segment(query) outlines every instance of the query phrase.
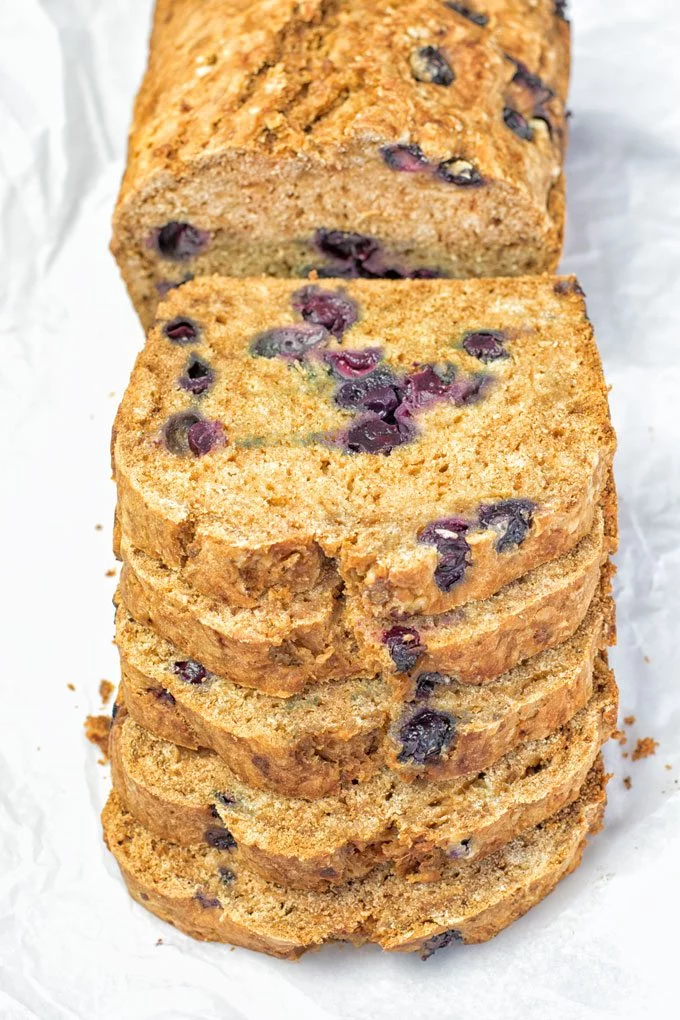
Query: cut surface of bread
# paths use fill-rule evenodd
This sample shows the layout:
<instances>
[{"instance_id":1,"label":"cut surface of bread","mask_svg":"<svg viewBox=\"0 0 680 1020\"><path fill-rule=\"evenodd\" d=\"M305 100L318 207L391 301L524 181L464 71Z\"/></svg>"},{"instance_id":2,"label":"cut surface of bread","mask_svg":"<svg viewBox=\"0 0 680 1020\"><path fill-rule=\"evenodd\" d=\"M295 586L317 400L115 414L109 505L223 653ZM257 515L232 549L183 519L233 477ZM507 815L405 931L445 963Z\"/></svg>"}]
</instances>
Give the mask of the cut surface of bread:
<instances>
[{"instance_id":1,"label":"cut surface of bread","mask_svg":"<svg viewBox=\"0 0 680 1020\"><path fill-rule=\"evenodd\" d=\"M112 246L132 298L145 323L150 323L159 295L197 274L299 276L315 266L324 275L409 277L414 275L499 276L538 273L555 268L561 248L564 216L563 156L566 136L565 102L569 68L569 29L553 0L487 0L482 4L445 3L440 0L347 0L343 2L278 0L158 0L148 68L135 108L125 176L116 210Z\"/></svg>"},{"instance_id":2,"label":"cut surface of bread","mask_svg":"<svg viewBox=\"0 0 680 1020\"><path fill-rule=\"evenodd\" d=\"M185 845L206 843L224 851L225 863L233 859L239 869L253 870L281 885L321 890L367 874L384 861L414 881L435 881L451 858L471 859L493 853L526 829L533 827L575 799L604 742L611 736L617 717L617 687L604 659L596 661L596 687L591 701L560 730L544 739L523 744L485 770L456 780L408 782L387 768L335 796L313 801L261 792L245 785L214 753L192 751L156 738L136 724L121 707L112 726L110 746L114 787L121 801L140 823L160 837Z\"/></svg>"},{"instance_id":3,"label":"cut surface of bread","mask_svg":"<svg viewBox=\"0 0 680 1020\"><path fill-rule=\"evenodd\" d=\"M124 563L120 579L121 597L131 614L215 674L279 697L288 697L318 683L358 676L401 674L404 687L412 686L413 670L443 672L466 684L489 683L526 659L567 640L579 627L599 585L602 568L614 546L611 531L616 522L613 497L603 510L597 509L592 530L571 552L526 574L488 599L469 603L445 615L409 618L399 625L389 621L378 624L366 617L356 599L338 593L328 581L284 604L277 602L272 593L255 609L232 609L220 600L196 593L178 569L168 567L131 546L124 533L120 544Z\"/></svg>"},{"instance_id":4,"label":"cut surface of bread","mask_svg":"<svg viewBox=\"0 0 680 1020\"><path fill-rule=\"evenodd\" d=\"M167 298L135 367L115 423L113 449L120 526L130 545L182 574L195 592L224 600L233 608L256 608L268 591L293 601L334 573L372 616L437 615L491 595L538 566L566 555L592 530L610 473L614 443L601 364L578 285L573 278L542 277L504 280L314 283L259 278L245 280L214 277L194 281Z\"/></svg>"},{"instance_id":5,"label":"cut surface of bread","mask_svg":"<svg viewBox=\"0 0 680 1020\"><path fill-rule=\"evenodd\" d=\"M288 699L275 698L211 674L199 667L187 672L182 652L131 617L122 603L118 608L116 637L122 668L121 697L134 720L159 738L194 749L213 749L245 784L283 794L314 799L336 793L352 779L368 775L386 763L396 770L438 780L484 769L522 740L541 739L561 726L586 704L592 693L593 661L597 651L613 640L613 608L608 571L604 571L602 583L581 626L567 642L532 658L486 686L463 685L443 674L415 673L415 688L405 703L389 677L364 678L321 685ZM455 718L456 740L433 761L419 766L398 760L403 747L400 732L412 713L425 706Z\"/></svg>"},{"instance_id":6,"label":"cut surface of bread","mask_svg":"<svg viewBox=\"0 0 680 1020\"><path fill-rule=\"evenodd\" d=\"M424 956L452 942L480 942L488 940L546 896L560 880L579 864L587 836L600 828L605 801L605 779L601 761L592 770L577 801L491 855L480 860L448 862L437 883L410 883L384 867L367 877L325 893L285 888L252 873L224 867L224 853L211 847L180 847L151 834L125 810L114 792L103 811L104 837L120 868L131 895L147 909L195 938L232 944L286 958L295 958L308 949L328 941L375 942L388 950L419 951Z\"/></svg>"}]
</instances>

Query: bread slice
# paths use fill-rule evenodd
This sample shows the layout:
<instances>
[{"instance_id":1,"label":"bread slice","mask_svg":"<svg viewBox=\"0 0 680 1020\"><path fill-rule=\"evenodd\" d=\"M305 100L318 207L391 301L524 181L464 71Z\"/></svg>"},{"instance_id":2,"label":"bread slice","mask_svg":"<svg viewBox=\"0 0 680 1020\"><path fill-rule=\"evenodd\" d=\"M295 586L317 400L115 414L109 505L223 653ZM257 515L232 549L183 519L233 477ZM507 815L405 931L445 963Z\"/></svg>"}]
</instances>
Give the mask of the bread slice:
<instances>
[{"instance_id":1,"label":"bread slice","mask_svg":"<svg viewBox=\"0 0 680 1020\"><path fill-rule=\"evenodd\" d=\"M610 474L614 443L601 364L579 288L573 278L537 278L472 281L360 281L309 284L275 279L214 279L195 280L168 298L137 362L116 419L113 448L120 525L131 546L182 572L194 591L225 600L233 608L256 608L267 591L277 588L280 598L310 591L329 569L373 616L435 615L492 595L539 565L566 555L590 532Z\"/></svg>"},{"instance_id":2,"label":"bread slice","mask_svg":"<svg viewBox=\"0 0 680 1020\"><path fill-rule=\"evenodd\" d=\"M124 806L151 832L186 846L206 842L224 851L226 866L233 859L240 870L252 870L281 885L321 890L363 876L385 861L414 881L435 881L451 857L471 859L493 853L527 828L533 827L575 799L603 744L611 736L617 717L617 687L604 659L596 662L596 686L592 701L560 730L544 739L523 744L485 770L456 780L408 782L386 767L364 782L348 786L338 795L313 801L261 792L247 786L212 752L191 751L150 735L120 708L111 731L110 752L114 788Z\"/></svg>"},{"instance_id":3,"label":"bread slice","mask_svg":"<svg viewBox=\"0 0 680 1020\"><path fill-rule=\"evenodd\" d=\"M600 588L577 632L563 644L535 656L486 686L463 685L444 675L417 674L409 702L404 702L390 677L363 678L318 685L289 699L277 699L199 670L200 682L190 682L180 668L184 655L149 628L134 621L121 602L117 612L116 639L122 668L121 696L132 718L159 738L194 749L213 749L244 783L273 792L312 799L335 794L351 779L369 775L386 762L395 770L440 780L485 769L519 742L543 738L567 722L589 699L592 692L593 660L598 649L613 641L614 629L609 573L605 570ZM401 728L415 710L425 705L456 720L456 740L434 762L418 765L399 761Z\"/></svg>"},{"instance_id":4,"label":"bread slice","mask_svg":"<svg viewBox=\"0 0 680 1020\"><path fill-rule=\"evenodd\" d=\"M452 942L486 942L544 897L580 863L587 836L600 828L605 802L605 779L601 761L592 769L579 799L561 812L520 836L494 854L480 860L453 860L444 867L440 880L433 883L410 883L384 866L366 878L323 893L281 887L253 873L224 867L224 853L211 847L182 847L168 842L144 829L123 807L114 792L103 811L104 838L117 861L132 897L152 912L195 938L230 943L292 960L307 950L328 941L374 942L391 951L419 951L424 957Z\"/></svg>"},{"instance_id":5,"label":"bread slice","mask_svg":"<svg viewBox=\"0 0 680 1020\"><path fill-rule=\"evenodd\" d=\"M495 596L438 616L409 618L402 624L376 623L366 617L356 599L342 596L328 579L283 605L271 595L255 609L233 609L218 600L197 593L186 581L181 570L169 568L131 546L125 534L120 542L124 563L120 579L121 597L135 619L149 624L157 633L217 675L280 697L292 696L314 683L363 675L402 673L405 686L414 669L447 673L462 683L476 684L490 682L525 659L563 642L577 630L597 589L603 565L613 545L609 534L612 509L605 515L598 508L592 531L566 556L542 566L510 584Z\"/></svg>"},{"instance_id":6,"label":"bread slice","mask_svg":"<svg viewBox=\"0 0 680 1020\"><path fill-rule=\"evenodd\" d=\"M415 275L500 276L543 272L556 267L561 247L564 217L562 164L566 134L565 103L569 66L569 27L554 1L492 0L459 4L434 0L378 0L370 5L354 0L336 6L319 0L264 2L157 0L148 69L136 104L125 175L115 215L112 247L133 301L144 321L150 323L159 294L196 274L300 276L312 265L324 273L390 277ZM326 236L341 231L355 238L356 256L344 255Z\"/></svg>"}]
</instances>

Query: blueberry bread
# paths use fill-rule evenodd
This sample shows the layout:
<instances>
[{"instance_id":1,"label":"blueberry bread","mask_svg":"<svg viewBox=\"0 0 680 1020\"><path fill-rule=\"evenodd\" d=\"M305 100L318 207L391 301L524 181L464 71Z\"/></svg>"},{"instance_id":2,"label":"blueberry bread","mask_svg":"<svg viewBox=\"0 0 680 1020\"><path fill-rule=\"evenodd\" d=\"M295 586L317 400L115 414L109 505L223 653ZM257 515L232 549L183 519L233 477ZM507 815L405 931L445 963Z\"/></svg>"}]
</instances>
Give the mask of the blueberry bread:
<instances>
[{"instance_id":1,"label":"blueberry bread","mask_svg":"<svg viewBox=\"0 0 680 1020\"><path fill-rule=\"evenodd\" d=\"M462 684L443 672L416 670L411 689L402 698L390 677L376 676L318 685L288 699L274 698L209 673L200 661L190 660L148 627L136 622L121 603L117 615L116 641L121 659L121 696L132 719L158 737L194 750L211 748L245 784L274 792L313 799L336 794L353 779L367 777L385 764L398 772L439 780L483 770L521 741L545 738L585 706L593 691L593 661L597 651L613 640L613 606L606 574L601 591L597 593L580 628L565 642L526 661L492 683L479 686ZM438 715L453 721L453 733L442 733L441 746L433 748L428 738L428 726ZM422 731L423 749L412 737Z\"/></svg>"},{"instance_id":2,"label":"blueberry bread","mask_svg":"<svg viewBox=\"0 0 680 1020\"><path fill-rule=\"evenodd\" d=\"M437 882L412 884L384 866L367 877L324 893L279 886L254 873L225 865L224 852L208 845L185 847L165 841L140 825L112 793L103 813L104 837L118 863L131 895L150 911L195 938L228 943L290 959L324 942L343 940L358 944L374 942L388 950L419 952L424 958L453 943L480 943L493 937L541 900L579 864L588 835L600 829L605 800L605 779L601 762L595 764L577 801L484 859L455 859L445 865Z\"/></svg>"},{"instance_id":3,"label":"blueberry bread","mask_svg":"<svg viewBox=\"0 0 680 1020\"><path fill-rule=\"evenodd\" d=\"M597 659L595 692L590 702L562 728L543 739L522 744L485 770L455 780L410 782L388 769L344 788L340 794L312 801L258 791L244 784L214 753L181 749L148 733L129 717L124 707L119 708L111 731L110 752L114 788L123 804L143 826L165 839L185 845L207 844L224 851L225 867L234 861L240 869L252 870L282 885L320 890L366 875L383 861L414 881L437 880L447 860L480 857L495 852L524 830L535 826L575 799L605 740L609 739L617 718L617 688L603 658ZM408 752L435 752L439 734L427 743L413 726ZM438 721L448 723L447 743L454 735L454 719L439 714Z\"/></svg>"},{"instance_id":4,"label":"blueberry bread","mask_svg":"<svg viewBox=\"0 0 680 1020\"><path fill-rule=\"evenodd\" d=\"M555 269L561 249L564 213L565 98L569 63L569 31L554 0L476 0L466 5L440 0L305 0L303 4L289 0L157 0L148 70L138 98L129 142L128 163L115 215L112 247L133 301L147 326L160 296L198 274L300 276L315 268L320 275L353 277L500 276L539 273Z\"/></svg>"},{"instance_id":5,"label":"blueberry bread","mask_svg":"<svg viewBox=\"0 0 680 1020\"><path fill-rule=\"evenodd\" d=\"M182 572L194 591L223 600L234 609L255 607L273 590L279 598L308 592L334 572L346 591L362 601L364 616L436 615L490 595L537 566L565 555L590 532L610 474L614 443L601 364L578 285L572 277L505 280L313 283L268 279L194 281L168 297L136 365L114 426L113 454L120 528L131 546Z\"/></svg>"}]
</instances>

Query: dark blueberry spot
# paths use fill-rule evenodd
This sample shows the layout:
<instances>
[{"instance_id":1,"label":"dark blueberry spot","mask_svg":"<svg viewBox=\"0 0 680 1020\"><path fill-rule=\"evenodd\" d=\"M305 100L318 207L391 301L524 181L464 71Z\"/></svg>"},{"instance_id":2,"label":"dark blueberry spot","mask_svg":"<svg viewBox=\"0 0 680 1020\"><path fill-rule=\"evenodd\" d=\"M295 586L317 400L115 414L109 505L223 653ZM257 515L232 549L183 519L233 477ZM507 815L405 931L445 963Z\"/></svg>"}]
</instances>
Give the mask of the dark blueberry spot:
<instances>
[{"instance_id":1,"label":"dark blueberry spot","mask_svg":"<svg viewBox=\"0 0 680 1020\"><path fill-rule=\"evenodd\" d=\"M229 851L236 847L236 842L229 830L223 827L214 827L206 830L204 834L205 842L210 846L216 849Z\"/></svg>"},{"instance_id":2,"label":"dark blueberry spot","mask_svg":"<svg viewBox=\"0 0 680 1020\"><path fill-rule=\"evenodd\" d=\"M164 441L169 451L180 456L189 454L189 443L188 436L189 430L202 420L200 415L194 412L180 412L170 417L166 422L163 431Z\"/></svg>"},{"instance_id":3,"label":"dark blueberry spot","mask_svg":"<svg viewBox=\"0 0 680 1020\"><path fill-rule=\"evenodd\" d=\"M453 943L463 943L463 937L459 931L455 929L451 929L433 936L423 943L420 950L421 959L426 960L434 954L438 950L446 947Z\"/></svg>"},{"instance_id":4,"label":"dark blueberry spot","mask_svg":"<svg viewBox=\"0 0 680 1020\"><path fill-rule=\"evenodd\" d=\"M417 173L429 170L429 163L421 149L417 144L395 144L383 147L380 151L387 166L392 170L410 173Z\"/></svg>"},{"instance_id":5,"label":"dark blueberry spot","mask_svg":"<svg viewBox=\"0 0 680 1020\"><path fill-rule=\"evenodd\" d=\"M303 324L279 327L266 331L255 338L250 348L253 355L268 358L281 357L300 361L308 351L327 341L329 336L327 329L322 325L312 322Z\"/></svg>"},{"instance_id":6,"label":"dark blueberry spot","mask_svg":"<svg viewBox=\"0 0 680 1020\"><path fill-rule=\"evenodd\" d=\"M371 410L384 417L396 409L400 401L397 385L397 380L393 373L386 367L377 367L373 372L360 378L353 379L340 385L335 394L335 401L342 409L363 410Z\"/></svg>"},{"instance_id":7,"label":"dark blueberry spot","mask_svg":"<svg viewBox=\"0 0 680 1020\"><path fill-rule=\"evenodd\" d=\"M419 81L444 86L449 86L453 83L455 76L453 70L444 55L435 47L429 45L412 50L409 61L413 77Z\"/></svg>"},{"instance_id":8,"label":"dark blueberry spot","mask_svg":"<svg viewBox=\"0 0 680 1020\"><path fill-rule=\"evenodd\" d=\"M437 687L447 685L452 682L452 678L445 674L433 671L420 673L416 679L414 698L416 700L425 700L430 697Z\"/></svg>"},{"instance_id":9,"label":"dark blueberry spot","mask_svg":"<svg viewBox=\"0 0 680 1020\"><path fill-rule=\"evenodd\" d=\"M376 415L360 419L347 430L344 445L348 452L389 455L393 449L409 441L412 436L397 423L391 423Z\"/></svg>"},{"instance_id":10,"label":"dark blueberry spot","mask_svg":"<svg viewBox=\"0 0 680 1020\"><path fill-rule=\"evenodd\" d=\"M294 309L299 312L306 321L322 326L339 339L347 329L358 320L358 311L355 302L348 296L341 291L326 291L314 285L310 285L302 288L293 294L292 301Z\"/></svg>"},{"instance_id":11,"label":"dark blueberry spot","mask_svg":"<svg viewBox=\"0 0 680 1020\"><path fill-rule=\"evenodd\" d=\"M199 330L195 322L190 319L183 317L178 317L169 321L165 326L163 331L166 338L172 342L180 345L184 345L192 343L196 341L198 336Z\"/></svg>"},{"instance_id":12,"label":"dark blueberry spot","mask_svg":"<svg viewBox=\"0 0 680 1020\"><path fill-rule=\"evenodd\" d=\"M220 901L216 898L209 897L199 889L193 896L204 909L218 908L222 907Z\"/></svg>"},{"instance_id":13,"label":"dark blueberry spot","mask_svg":"<svg viewBox=\"0 0 680 1020\"><path fill-rule=\"evenodd\" d=\"M176 704L176 700L172 694L169 691L162 687L152 687L147 689L147 693L152 694L156 699L158 701L169 706L173 706Z\"/></svg>"},{"instance_id":14,"label":"dark blueberry spot","mask_svg":"<svg viewBox=\"0 0 680 1020\"><path fill-rule=\"evenodd\" d=\"M455 723L452 716L426 707L418 710L400 727L398 737L402 747L398 755L398 761L402 763L412 762L419 765L432 764L451 744L455 734Z\"/></svg>"},{"instance_id":15,"label":"dark blueberry spot","mask_svg":"<svg viewBox=\"0 0 680 1020\"><path fill-rule=\"evenodd\" d=\"M539 106L555 97L554 91L548 86L543 81L540 77L529 70L525 64L508 56L508 59L514 64L516 69L511 82L521 85L530 91L533 95L535 103Z\"/></svg>"},{"instance_id":16,"label":"dark blueberry spot","mask_svg":"<svg viewBox=\"0 0 680 1020\"><path fill-rule=\"evenodd\" d=\"M447 398L450 392L450 386L454 377L454 370L452 366L447 366L445 373L441 375L432 365L424 365L421 370L406 377L404 381L404 389L403 402L413 409L420 409Z\"/></svg>"},{"instance_id":17,"label":"dark blueberry spot","mask_svg":"<svg viewBox=\"0 0 680 1020\"><path fill-rule=\"evenodd\" d=\"M440 590L447 593L462 580L470 560L470 547L465 537L470 524L459 518L440 519L429 524L419 533L418 542L434 545L437 550L439 560L434 572L435 582Z\"/></svg>"},{"instance_id":18,"label":"dark blueberry spot","mask_svg":"<svg viewBox=\"0 0 680 1020\"><path fill-rule=\"evenodd\" d=\"M226 445L226 434L223 424L216 420L200 420L190 427L187 434L189 448L194 455L201 456Z\"/></svg>"},{"instance_id":19,"label":"dark blueberry spot","mask_svg":"<svg viewBox=\"0 0 680 1020\"><path fill-rule=\"evenodd\" d=\"M510 356L503 347L506 337L502 331L478 331L467 333L463 340L462 346L469 355L485 363L486 363Z\"/></svg>"},{"instance_id":20,"label":"dark blueberry spot","mask_svg":"<svg viewBox=\"0 0 680 1020\"><path fill-rule=\"evenodd\" d=\"M464 187L478 186L483 183L483 179L477 168L469 161L459 157L453 157L439 163L437 170L438 176L448 183Z\"/></svg>"},{"instance_id":21,"label":"dark blueberry spot","mask_svg":"<svg viewBox=\"0 0 680 1020\"><path fill-rule=\"evenodd\" d=\"M484 529L491 528L499 534L494 547L500 553L519 545L523 542L533 522L533 514L537 505L528 499L508 499L494 504L484 505L479 508L478 518L480 526Z\"/></svg>"},{"instance_id":22,"label":"dark blueberry spot","mask_svg":"<svg viewBox=\"0 0 680 1020\"><path fill-rule=\"evenodd\" d=\"M463 859L470 856L472 848L471 844L472 842L470 838L466 838L457 843L447 851L447 856L452 859Z\"/></svg>"},{"instance_id":23,"label":"dark blueberry spot","mask_svg":"<svg viewBox=\"0 0 680 1020\"><path fill-rule=\"evenodd\" d=\"M214 795L219 802L224 806L227 807L235 805L237 802L235 798L230 794L222 792L216 791L215 790Z\"/></svg>"},{"instance_id":24,"label":"dark blueberry spot","mask_svg":"<svg viewBox=\"0 0 680 1020\"><path fill-rule=\"evenodd\" d=\"M225 867L221 867L217 870L220 877L220 881L225 885L229 885L233 883L236 877L235 873L232 869Z\"/></svg>"},{"instance_id":25,"label":"dark blueberry spot","mask_svg":"<svg viewBox=\"0 0 680 1020\"><path fill-rule=\"evenodd\" d=\"M201 395L211 386L214 381L214 372L208 363L193 352L189 358L183 374L178 381L180 388L184 389L196 395Z\"/></svg>"},{"instance_id":26,"label":"dark blueberry spot","mask_svg":"<svg viewBox=\"0 0 680 1020\"><path fill-rule=\"evenodd\" d=\"M383 641L386 645L398 672L411 672L426 649L420 642L420 635L416 629L400 625L396 625L383 634Z\"/></svg>"},{"instance_id":27,"label":"dark blueberry spot","mask_svg":"<svg viewBox=\"0 0 680 1020\"><path fill-rule=\"evenodd\" d=\"M203 683L208 675L207 669L198 661L191 659L174 662L172 667L175 674L186 683L197 685Z\"/></svg>"},{"instance_id":28,"label":"dark blueberry spot","mask_svg":"<svg viewBox=\"0 0 680 1020\"><path fill-rule=\"evenodd\" d=\"M209 234L185 222L171 221L158 231L157 240L157 249L163 257L178 261L183 261L200 253L206 246L209 240Z\"/></svg>"},{"instance_id":29,"label":"dark blueberry spot","mask_svg":"<svg viewBox=\"0 0 680 1020\"><path fill-rule=\"evenodd\" d=\"M481 27L486 26L489 20L487 15L475 11L465 4L457 2L454 0L445 0L445 6L464 17L473 23Z\"/></svg>"},{"instance_id":30,"label":"dark blueberry spot","mask_svg":"<svg viewBox=\"0 0 680 1020\"><path fill-rule=\"evenodd\" d=\"M555 0L555 14L559 17L566 21L567 21L567 10L568 0Z\"/></svg>"},{"instance_id":31,"label":"dark blueberry spot","mask_svg":"<svg viewBox=\"0 0 680 1020\"><path fill-rule=\"evenodd\" d=\"M557 281L554 285L554 292L558 295L562 296L563 295L573 294L584 297L585 293L579 283L576 279L564 279Z\"/></svg>"},{"instance_id":32,"label":"dark blueberry spot","mask_svg":"<svg viewBox=\"0 0 680 1020\"><path fill-rule=\"evenodd\" d=\"M112 720L115 719L118 713L119 709L119 705L117 701L114 701L112 708L111 714Z\"/></svg>"},{"instance_id":33,"label":"dark blueberry spot","mask_svg":"<svg viewBox=\"0 0 680 1020\"><path fill-rule=\"evenodd\" d=\"M215 804L211 804L210 807L210 811L211 817L218 821L221 821L221 816Z\"/></svg>"},{"instance_id":34,"label":"dark blueberry spot","mask_svg":"<svg viewBox=\"0 0 680 1020\"><path fill-rule=\"evenodd\" d=\"M140 899L141 897L142 901L146 902L149 900L149 896L145 892L141 892L140 895Z\"/></svg>"},{"instance_id":35,"label":"dark blueberry spot","mask_svg":"<svg viewBox=\"0 0 680 1020\"><path fill-rule=\"evenodd\" d=\"M525 117L518 111L509 107L505 107L503 111L503 119L507 127L517 135L521 139L527 141L532 141L534 136L533 130Z\"/></svg>"},{"instance_id":36,"label":"dark blueberry spot","mask_svg":"<svg viewBox=\"0 0 680 1020\"><path fill-rule=\"evenodd\" d=\"M446 274L442 270L423 267L425 268L419 268L412 270L407 273L405 278L414 279L433 279L444 278Z\"/></svg>"},{"instance_id":37,"label":"dark blueberry spot","mask_svg":"<svg viewBox=\"0 0 680 1020\"><path fill-rule=\"evenodd\" d=\"M379 243L373 238L357 233L321 228L316 231L315 238L315 245L321 253L339 261L353 261L362 262L379 249Z\"/></svg>"},{"instance_id":38,"label":"dark blueberry spot","mask_svg":"<svg viewBox=\"0 0 680 1020\"><path fill-rule=\"evenodd\" d=\"M378 348L366 348L362 350L347 350L339 352L331 352L326 355L326 359L335 374L344 379L354 379L362 377L371 372L382 358L382 350Z\"/></svg>"}]
</instances>

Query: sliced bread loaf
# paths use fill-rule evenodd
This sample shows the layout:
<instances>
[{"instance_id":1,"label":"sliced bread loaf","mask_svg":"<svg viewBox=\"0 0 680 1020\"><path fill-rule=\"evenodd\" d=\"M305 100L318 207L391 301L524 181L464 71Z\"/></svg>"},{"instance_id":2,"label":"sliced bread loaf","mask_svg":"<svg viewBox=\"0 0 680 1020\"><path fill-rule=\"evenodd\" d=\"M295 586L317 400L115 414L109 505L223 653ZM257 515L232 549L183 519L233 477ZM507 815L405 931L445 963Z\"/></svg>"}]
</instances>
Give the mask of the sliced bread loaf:
<instances>
[{"instance_id":1,"label":"sliced bread loaf","mask_svg":"<svg viewBox=\"0 0 680 1020\"><path fill-rule=\"evenodd\" d=\"M596 688L590 703L557 732L544 739L523 744L483 771L456 780L408 782L387 768L361 783L350 784L338 795L311 801L259 791L245 785L213 752L192 751L159 739L137 725L121 707L111 730L110 752L114 787L123 804L145 828L169 841L190 845L204 842L225 852L226 865L233 858L239 869L252 870L281 885L321 890L367 874L382 862L389 862L398 873L419 882L436 880L449 859L480 857L494 852L527 828L535 826L575 799L603 744L616 725L617 687L602 657L596 663ZM451 719L451 742L455 737L455 722ZM426 733L426 750L433 751ZM410 751L423 750L422 743Z\"/></svg>"},{"instance_id":2,"label":"sliced bread loaf","mask_svg":"<svg viewBox=\"0 0 680 1020\"><path fill-rule=\"evenodd\" d=\"M547 895L561 879L579 864L588 834L600 828L605 802L605 779L601 761L592 770L578 800L548 820L520 836L494 854L480 860L448 862L439 881L432 883L410 883L384 866L366 878L323 893L283 888L253 873L225 866L223 852L207 846L182 847L164 840L145 829L124 809L115 793L111 795L103 813L104 839L117 860L131 896L152 912L195 938L230 943L284 958L296 958L306 950L328 941L375 942L389 950L418 951L425 957L451 943L487 941Z\"/></svg>"}]
</instances>

